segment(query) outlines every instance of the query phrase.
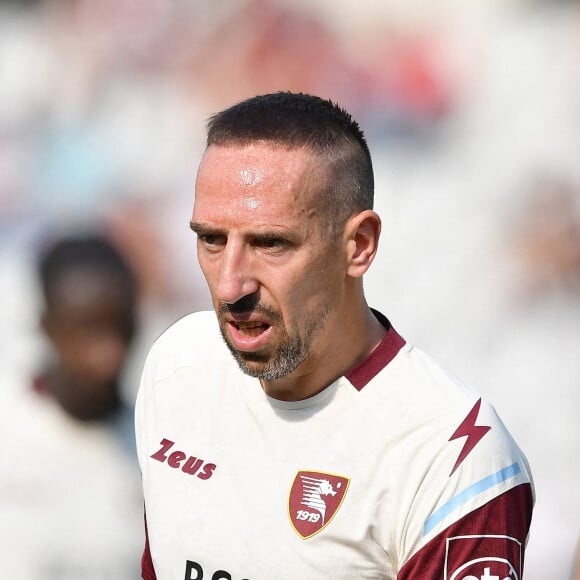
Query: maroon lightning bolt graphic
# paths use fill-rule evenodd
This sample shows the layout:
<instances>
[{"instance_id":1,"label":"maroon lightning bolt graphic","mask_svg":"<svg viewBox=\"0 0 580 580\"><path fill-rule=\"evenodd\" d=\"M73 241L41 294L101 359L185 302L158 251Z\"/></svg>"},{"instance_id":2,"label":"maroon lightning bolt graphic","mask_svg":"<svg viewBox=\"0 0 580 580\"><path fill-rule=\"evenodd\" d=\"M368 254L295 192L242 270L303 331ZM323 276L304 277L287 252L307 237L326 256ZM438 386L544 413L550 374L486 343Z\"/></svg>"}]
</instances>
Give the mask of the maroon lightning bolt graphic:
<instances>
[{"instance_id":1,"label":"maroon lightning bolt graphic","mask_svg":"<svg viewBox=\"0 0 580 580\"><path fill-rule=\"evenodd\" d=\"M467 438L454 466L449 476L451 476L467 456L477 444L492 427L486 426L479 426L475 425L481 405L481 398L480 398L463 421L450 438L449 441L465 436Z\"/></svg>"}]
</instances>

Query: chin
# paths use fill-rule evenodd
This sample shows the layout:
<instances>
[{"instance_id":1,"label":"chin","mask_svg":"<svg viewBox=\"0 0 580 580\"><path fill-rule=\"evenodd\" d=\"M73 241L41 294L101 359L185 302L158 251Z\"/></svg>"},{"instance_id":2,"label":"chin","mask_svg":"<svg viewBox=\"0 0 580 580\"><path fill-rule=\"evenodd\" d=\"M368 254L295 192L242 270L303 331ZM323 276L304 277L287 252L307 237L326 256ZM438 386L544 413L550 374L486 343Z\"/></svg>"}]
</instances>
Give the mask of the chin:
<instances>
[{"instance_id":1,"label":"chin","mask_svg":"<svg viewBox=\"0 0 580 580\"><path fill-rule=\"evenodd\" d=\"M234 357L241 369L244 373L254 377L260 377L261 373L266 370L269 359L269 357L255 353L250 353L238 351L230 349Z\"/></svg>"}]
</instances>

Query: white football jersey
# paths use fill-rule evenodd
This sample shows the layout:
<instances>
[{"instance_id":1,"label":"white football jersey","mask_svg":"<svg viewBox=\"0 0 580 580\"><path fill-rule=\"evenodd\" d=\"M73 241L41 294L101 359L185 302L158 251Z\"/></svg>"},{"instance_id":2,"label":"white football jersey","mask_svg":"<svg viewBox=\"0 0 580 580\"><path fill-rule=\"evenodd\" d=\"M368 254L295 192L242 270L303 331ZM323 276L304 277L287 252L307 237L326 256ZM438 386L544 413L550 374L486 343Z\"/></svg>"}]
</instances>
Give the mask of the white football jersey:
<instances>
[{"instance_id":1,"label":"white football jersey","mask_svg":"<svg viewBox=\"0 0 580 580\"><path fill-rule=\"evenodd\" d=\"M533 506L532 480L526 460L493 409L474 392L450 376L417 348L405 343L381 314L375 313L388 329L386 337L367 359L313 398L289 403L267 397L258 380L242 373L223 341L214 312L191 314L175 324L158 339L147 359L138 396L136 416L137 444L143 480L148 537L143 559L143 579L220 580L346 579L401 580L521 580L524 550Z\"/></svg>"}]
</instances>

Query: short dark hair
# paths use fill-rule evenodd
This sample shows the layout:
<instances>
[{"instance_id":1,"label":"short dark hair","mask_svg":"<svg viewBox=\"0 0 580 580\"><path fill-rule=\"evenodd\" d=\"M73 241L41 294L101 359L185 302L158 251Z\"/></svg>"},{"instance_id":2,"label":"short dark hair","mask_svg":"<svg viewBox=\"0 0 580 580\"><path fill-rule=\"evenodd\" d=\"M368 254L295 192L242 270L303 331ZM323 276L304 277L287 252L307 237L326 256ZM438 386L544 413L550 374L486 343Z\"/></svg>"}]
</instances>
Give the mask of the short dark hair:
<instances>
[{"instance_id":1,"label":"short dark hair","mask_svg":"<svg viewBox=\"0 0 580 580\"><path fill-rule=\"evenodd\" d=\"M137 279L133 269L127 259L113 243L106 236L99 234L87 233L79 235L70 234L47 243L39 255L37 268L39 280L43 296L47 305L51 303L57 285L64 275L73 270L84 270L96 273L119 287L128 303L132 305L136 302L138 290Z\"/></svg>"},{"instance_id":2,"label":"short dark hair","mask_svg":"<svg viewBox=\"0 0 580 580\"><path fill-rule=\"evenodd\" d=\"M326 195L325 202L330 211L334 226L342 225L347 218L358 211L372 209L374 201L374 177L371 157L364 134L359 125L346 110L330 100L303 93L277 92L253 97L236 104L212 116L208 123L207 146L245 145L258 141L265 141L290 148L306 148L328 159L328 164L333 178Z\"/></svg>"}]
</instances>

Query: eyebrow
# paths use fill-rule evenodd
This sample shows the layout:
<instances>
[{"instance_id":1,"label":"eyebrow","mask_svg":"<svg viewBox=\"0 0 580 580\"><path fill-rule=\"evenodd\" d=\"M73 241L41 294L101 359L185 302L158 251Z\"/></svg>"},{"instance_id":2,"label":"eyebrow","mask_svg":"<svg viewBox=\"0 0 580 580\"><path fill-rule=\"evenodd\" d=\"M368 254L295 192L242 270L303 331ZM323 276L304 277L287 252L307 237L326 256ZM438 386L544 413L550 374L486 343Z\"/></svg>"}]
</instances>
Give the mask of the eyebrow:
<instances>
[{"instance_id":1,"label":"eyebrow","mask_svg":"<svg viewBox=\"0 0 580 580\"><path fill-rule=\"evenodd\" d=\"M207 231L205 230L212 229L210 227L201 223L190 220L189 225L191 230L197 234L198 234L202 231Z\"/></svg>"},{"instance_id":2,"label":"eyebrow","mask_svg":"<svg viewBox=\"0 0 580 580\"><path fill-rule=\"evenodd\" d=\"M259 239L270 238L268 237L284 239L291 243L295 243L295 236L286 230L270 229L266 229L262 230L249 232L246 235ZM198 235L205 234L217 234L224 233L225 230L217 226L211 224L207 224L190 220L189 225L191 230Z\"/></svg>"}]
</instances>

